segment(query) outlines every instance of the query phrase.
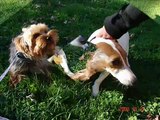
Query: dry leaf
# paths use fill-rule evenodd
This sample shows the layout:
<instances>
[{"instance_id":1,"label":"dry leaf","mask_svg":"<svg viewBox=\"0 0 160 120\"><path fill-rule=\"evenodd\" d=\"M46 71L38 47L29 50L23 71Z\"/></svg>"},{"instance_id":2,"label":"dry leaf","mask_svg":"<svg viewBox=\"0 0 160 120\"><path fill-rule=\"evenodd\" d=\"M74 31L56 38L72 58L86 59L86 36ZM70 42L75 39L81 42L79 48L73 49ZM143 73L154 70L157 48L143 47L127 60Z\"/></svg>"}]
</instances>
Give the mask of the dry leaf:
<instances>
[{"instance_id":1,"label":"dry leaf","mask_svg":"<svg viewBox=\"0 0 160 120\"><path fill-rule=\"evenodd\" d=\"M56 64L58 64L62 63L62 59L61 56L57 55L55 55L54 54L53 59Z\"/></svg>"}]
</instances>

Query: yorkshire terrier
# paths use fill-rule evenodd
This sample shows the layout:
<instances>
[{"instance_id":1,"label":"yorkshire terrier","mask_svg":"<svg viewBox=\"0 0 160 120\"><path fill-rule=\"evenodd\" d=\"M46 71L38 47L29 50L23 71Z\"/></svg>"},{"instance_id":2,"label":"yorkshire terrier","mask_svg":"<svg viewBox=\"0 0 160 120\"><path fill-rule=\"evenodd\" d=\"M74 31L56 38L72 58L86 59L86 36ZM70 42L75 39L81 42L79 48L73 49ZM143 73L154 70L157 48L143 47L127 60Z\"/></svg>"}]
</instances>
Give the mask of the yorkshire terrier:
<instances>
[{"instance_id":1,"label":"yorkshire terrier","mask_svg":"<svg viewBox=\"0 0 160 120\"><path fill-rule=\"evenodd\" d=\"M56 45L59 39L57 30L53 29L54 30L49 30L48 26L44 24L40 23L39 24L35 24L28 26L30 27L24 28L22 29L22 33L13 39L11 44L10 47L10 60L9 58L10 65L14 60L14 62L11 68L10 69L10 84L15 87L21 80L23 76L28 74L29 73L35 73L39 74L40 73L49 76L50 74L48 67L52 64L48 62L47 59L54 54Z\"/></svg>"}]
</instances>

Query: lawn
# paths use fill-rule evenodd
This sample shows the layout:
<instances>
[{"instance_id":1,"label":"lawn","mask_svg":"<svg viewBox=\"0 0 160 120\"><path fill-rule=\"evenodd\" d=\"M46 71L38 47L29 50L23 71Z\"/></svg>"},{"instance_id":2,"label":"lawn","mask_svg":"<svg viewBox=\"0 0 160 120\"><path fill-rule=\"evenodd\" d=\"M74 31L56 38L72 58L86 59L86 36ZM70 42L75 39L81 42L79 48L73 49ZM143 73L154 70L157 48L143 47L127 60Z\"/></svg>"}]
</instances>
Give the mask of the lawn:
<instances>
[{"instance_id":1,"label":"lawn","mask_svg":"<svg viewBox=\"0 0 160 120\"><path fill-rule=\"evenodd\" d=\"M127 119L132 120L141 119L145 119L150 117L154 118L160 114L160 69L160 44L159 40L160 30L160 26L152 20L147 20L146 22L129 31L131 36L130 45L129 61L132 69L138 78L139 84L136 89L128 89L117 82L115 82L115 78L109 76L103 83L101 87L100 94L96 97L91 96L91 87L93 83L92 81L87 82L73 81L68 78L62 71L60 67L55 65L54 69L52 72L52 82L48 85L44 79L37 75L32 75L24 80L13 90L8 84L9 78L8 74L0 84L0 116L8 118L12 120L88 120L122 120ZM88 38L91 33L102 26L105 17L117 11L127 1L123 0L47 0L49 1L41 0L21 0L21 3L17 0L4 0L0 2L0 74L2 74L9 64L8 62L9 54L9 46L13 37L14 37L21 33L21 28L34 23L46 23L51 28L56 28L59 32L60 40L58 44L63 47L80 34ZM32 99L27 96L31 95Z\"/></svg>"}]
</instances>

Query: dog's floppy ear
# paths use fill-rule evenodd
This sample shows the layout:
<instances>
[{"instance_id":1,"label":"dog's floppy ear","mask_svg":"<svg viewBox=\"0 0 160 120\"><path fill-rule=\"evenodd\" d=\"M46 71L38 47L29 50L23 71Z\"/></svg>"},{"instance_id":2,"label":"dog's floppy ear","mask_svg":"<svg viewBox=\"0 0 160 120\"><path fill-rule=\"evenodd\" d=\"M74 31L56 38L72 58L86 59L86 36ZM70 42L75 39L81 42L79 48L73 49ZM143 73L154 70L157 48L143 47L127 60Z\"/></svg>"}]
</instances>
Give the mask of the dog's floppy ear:
<instances>
[{"instance_id":1,"label":"dog's floppy ear","mask_svg":"<svg viewBox=\"0 0 160 120\"><path fill-rule=\"evenodd\" d=\"M22 37L23 35L23 40L26 44L27 42L27 44L30 48L32 45L32 39L31 41L32 37L32 34L30 30L29 31L29 27L27 28L22 28L22 33L23 31Z\"/></svg>"},{"instance_id":2,"label":"dog's floppy ear","mask_svg":"<svg viewBox=\"0 0 160 120\"><path fill-rule=\"evenodd\" d=\"M24 53L27 53L29 50L28 45L27 47L23 41L23 38L18 36L19 37L14 38L14 40L13 41L16 47L16 50Z\"/></svg>"},{"instance_id":3,"label":"dog's floppy ear","mask_svg":"<svg viewBox=\"0 0 160 120\"><path fill-rule=\"evenodd\" d=\"M51 30L47 33L47 34L52 37L53 41L54 39L54 41L56 45L59 39L58 30L54 29L53 29Z\"/></svg>"}]
</instances>

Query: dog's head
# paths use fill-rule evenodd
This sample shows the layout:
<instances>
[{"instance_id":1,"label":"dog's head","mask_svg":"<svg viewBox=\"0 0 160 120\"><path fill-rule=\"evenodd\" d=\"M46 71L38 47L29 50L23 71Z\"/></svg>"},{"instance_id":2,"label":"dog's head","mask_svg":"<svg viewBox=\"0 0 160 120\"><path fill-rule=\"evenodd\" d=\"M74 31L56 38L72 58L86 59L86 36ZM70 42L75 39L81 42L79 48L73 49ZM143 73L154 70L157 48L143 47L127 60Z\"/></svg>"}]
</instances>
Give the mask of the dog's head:
<instances>
[{"instance_id":1,"label":"dog's head","mask_svg":"<svg viewBox=\"0 0 160 120\"><path fill-rule=\"evenodd\" d=\"M103 56L101 56L104 61L103 68L110 73L116 78L124 85L128 86L132 86L135 81L136 81L136 77L130 68L129 61L128 63L128 58L127 53L128 55L129 39L129 34L127 33L125 33L122 37L118 39L119 43L115 42L117 41L101 38L97 38L95 37L98 33L99 35L99 30L97 30L93 33L92 33L88 40L88 42L92 42L91 43L96 45L99 50L101 51L102 55Z\"/></svg>"},{"instance_id":2,"label":"dog's head","mask_svg":"<svg viewBox=\"0 0 160 120\"><path fill-rule=\"evenodd\" d=\"M107 43L101 43L97 44L97 47L103 51L107 56L106 62L107 64L105 69L109 72L123 84L123 85L130 86L133 84L136 79L136 77L130 68L130 65L128 63L127 55L126 53L121 46L117 43L112 41L108 41L108 45Z\"/></svg>"},{"instance_id":3,"label":"dog's head","mask_svg":"<svg viewBox=\"0 0 160 120\"><path fill-rule=\"evenodd\" d=\"M41 58L45 56L52 55L53 55L56 45L56 44L58 40L58 35L57 30L53 29L54 30L49 30L49 28L44 24L40 23L38 24L34 24L26 28L24 28L22 29L23 33L22 34L21 41L15 40L18 50L19 48L21 52L25 52L25 53L33 58Z\"/></svg>"},{"instance_id":4,"label":"dog's head","mask_svg":"<svg viewBox=\"0 0 160 120\"><path fill-rule=\"evenodd\" d=\"M116 42L111 40L107 40L102 38L97 38L93 40L93 43L95 43L100 54L98 59L100 59L101 56L103 60L104 61L102 67L103 65L103 69L104 69L110 73L116 78L124 85L128 86L132 86L136 79L136 77L130 68L130 66L128 62L127 54L121 46Z\"/></svg>"}]
</instances>

